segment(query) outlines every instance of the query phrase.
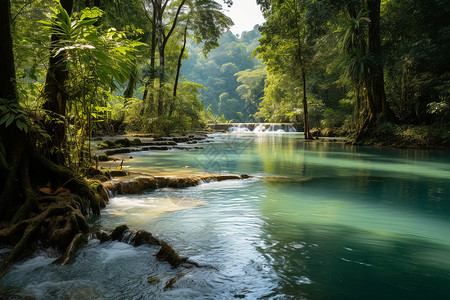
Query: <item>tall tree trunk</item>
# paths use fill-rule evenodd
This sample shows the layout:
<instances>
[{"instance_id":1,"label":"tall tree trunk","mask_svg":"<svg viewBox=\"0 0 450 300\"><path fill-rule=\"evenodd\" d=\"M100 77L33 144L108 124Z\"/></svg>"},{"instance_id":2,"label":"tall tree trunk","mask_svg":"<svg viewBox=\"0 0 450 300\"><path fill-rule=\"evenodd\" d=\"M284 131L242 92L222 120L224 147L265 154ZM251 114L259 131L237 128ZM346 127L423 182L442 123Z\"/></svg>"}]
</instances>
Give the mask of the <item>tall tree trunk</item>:
<instances>
[{"instance_id":1,"label":"tall tree trunk","mask_svg":"<svg viewBox=\"0 0 450 300\"><path fill-rule=\"evenodd\" d=\"M150 54L150 72L149 77L145 84L144 93L142 99L144 103L144 115L149 116L153 110L154 104L154 95L151 90L154 85L154 83L156 76L155 62L156 62L157 37L157 32L155 22L157 18L157 11L154 3L153 8L152 17L147 16L152 25L151 35Z\"/></svg>"},{"instance_id":2,"label":"tall tree trunk","mask_svg":"<svg viewBox=\"0 0 450 300\"><path fill-rule=\"evenodd\" d=\"M22 178L22 172L24 168L28 168L28 166L24 166L23 158L27 153L27 137L23 131L18 129L14 121L8 126L0 125L0 144L2 147L0 154L5 161L7 162L8 166L0 165L0 220L10 220L16 210L30 194L28 190L28 183L21 194L19 183L26 184L28 179ZM13 42L11 34L10 22L11 18L10 4L10 0L0 0L0 81L0 104L18 105L18 100L16 90L16 79L13 48ZM18 199L18 194L21 199Z\"/></svg>"},{"instance_id":3,"label":"tall tree trunk","mask_svg":"<svg viewBox=\"0 0 450 300\"><path fill-rule=\"evenodd\" d=\"M10 28L10 22L11 18L10 11L10 0L0 0L0 79L0 103L5 104L7 103L12 104L17 103L17 97L15 83L16 79L13 50L13 43ZM12 131L14 124L7 128L3 125L0 125L0 145L5 147L5 151L0 152L0 154L9 165L9 170L0 164L0 190L2 191L0 197L0 219L12 212L12 198L13 189L9 188L17 178L17 170L14 166L20 164L21 148L16 145L17 140L14 136L15 132ZM11 157L11 153L15 154ZM18 151L18 153L13 152Z\"/></svg>"},{"instance_id":4,"label":"tall tree trunk","mask_svg":"<svg viewBox=\"0 0 450 300\"><path fill-rule=\"evenodd\" d=\"M12 38L10 28L10 22L11 18L10 11L10 0L0 0L0 58L0 97L1 101L8 100L15 102L17 98L15 83L16 76L15 75L15 69L12 42Z\"/></svg>"},{"instance_id":5,"label":"tall tree trunk","mask_svg":"<svg viewBox=\"0 0 450 300\"><path fill-rule=\"evenodd\" d=\"M301 71L303 90L303 96L302 100L303 108L304 130L305 139L312 139L311 132L310 134L309 121L308 112L307 101L306 82L306 73L303 67L302 66Z\"/></svg>"},{"instance_id":6,"label":"tall tree trunk","mask_svg":"<svg viewBox=\"0 0 450 300\"><path fill-rule=\"evenodd\" d=\"M176 76L174 84L173 93L173 97L175 98L177 94L177 90L180 73L181 68L182 64L182 58L184 54L186 48L187 36L187 32L189 20L188 18L184 31L184 34L183 45L180 52L178 59L177 66Z\"/></svg>"},{"instance_id":7,"label":"tall tree trunk","mask_svg":"<svg viewBox=\"0 0 450 300\"><path fill-rule=\"evenodd\" d=\"M369 11L370 24L369 22L368 50L374 57L376 62L372 68L372 72L369 74L368 91L368 100L374 103L369 103L372 117L375 118L380 113L384 113L388 120L394 121L395 117L387 102L384 87L384 76L383 65L381 57L381 45L380 22L380 0L367 0L367 7Z\"/></svg>"},{"instance_id":8,"label":"tall tree trunk","mask_svg":"<svg viewBox=\"0 0 450 300\"><path fill-rule=\"evenodd\" d=\"M43 107L50 115L50 120L45 123L45 128L51 139L47 146L47 152L46 156L50 158L54 163L60 164L64 164L64 156L62 152L62 148L66 139L66 135L65 116L66 110L67 94L64 87L66 81L68 77L66 58L66 53L62 50L58 55L50 56L49 65L46 77L44 89L44 96L45 100ZM73 4L73 0L61 0L60 3L70 16L71 15ZM50 51L53 52L53 49L57 46L60 41L60 36L55 34L51 36L51 42ZM50 148L56 148L57 152L55 150Z\"/></svg>"},{"instance_id":9,"label":"tall tree trunk","mask_svg":"<svg viewBox=\"0 0 450 300\"><path fill-rule=\"evenodd\" d=\"M180 53L178 57L177 68L175 80L173 90L173 100L169 108L169 115L168 113L169 118L172 116L175 104L177 93L178 84L182 65L182 58L184 54L186 48L187 38L187 32L189 20L189 17L188 19L185 26L184 33L183 45L181 49Z\"/></svg>"},{"instance_id":10,"label":"tall tree trunk","mask_svg":"<svg viewBox=\"0 0 450 300\"><path fill-rule=\"evenodd\" d=\"M135 63L134 64L130 71L130 76L128 84L123 94L124 98L131 98L134 96L134 92L136 88L137 67ZM136 62L135 60L134 63Z\"/></svg>"},{"instance_id":11,"label":"tall tree trunk","mask_svg":"<svg viewBox=\"0 0 450 300\"><path fill-rule=\"evenodd\" d=\"M176 27L178 20L180 14L183 7L187 0L182 0L178 7L173 20L171 27L166 34L163 27L163 16L164 12L167 2L161 6L160 1L152 1L157 3L157 7L159 11L157 14L157 19L156 23L158 32L158 46L160 61L159 78L160 80L159 85L158 108L158 116L162 117L165 113L164 100L164 91L163 89L165 81L165 50L167 43L174 31Z\"/></svg>"}]
</instances>

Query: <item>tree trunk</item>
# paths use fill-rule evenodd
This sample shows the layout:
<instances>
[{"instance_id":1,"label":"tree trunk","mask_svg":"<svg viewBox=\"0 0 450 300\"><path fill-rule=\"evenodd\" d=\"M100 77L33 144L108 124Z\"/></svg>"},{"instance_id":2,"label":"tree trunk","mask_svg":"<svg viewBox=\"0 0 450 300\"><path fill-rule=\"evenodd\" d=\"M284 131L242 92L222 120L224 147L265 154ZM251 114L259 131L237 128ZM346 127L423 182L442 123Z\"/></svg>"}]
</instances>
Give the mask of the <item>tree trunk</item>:
<instances>
[{"instance_id":1,"label":"tree trunk","mask_svg":"<svg viewBox=\"0 0 450 300\"><path fill-rule=\"evenodd\" d=\"M167 43L174 31L176 27L180 13L183 7L187 0L182 0L178 7L172 23L171 27L166 34L163 27L163 17L164 11L166 7L165 4L161 6L160 1L153 1L153 3L157 3L158 12L157 15L156 22L158 37L158 47L160 60L159 71L159 85L158 108L158 116L160 117L165 114L164 99L164 91L163 89L165 81L165 50Z\"/></svg>"},{"instance_id":2,"label":"tree trunk","mask_svg":"<svg viewBox=\"0 0 450 300\"><path fill-rule=\"evenodd\" d=\"M68 76L68 72L66 68L66 55L64 51L62 51L57 55L51 56L49 62L49 66L46 77L44 89L44 94L45 102L43 107L50 116L50 120L45 122L45 128L51 139L50 143L47 144L47 151L46 156L56 163L60 164L64 164L64 156L62 148L66 139L66 130L65 119L67 96L64 86ZM60 0L61 4L70 16L72 11L73 4L73 0ZM57 46L60 41L60 35L51 35L51 42L50 51L53 52L53 49Z\"/></svg>"},{"instance_id":3,"label":"tree trunk","mask_svg":"<svg viewBox=\"0 0 450 300\"><path fill-rule=\"evenodd\" d=\"M150 92L151 87L154 85L154 81L156 77L155 63L156 61L157 37L157 32L155 23L157 18L157 14L156 5L152 1L153 7L153 11L152 18L148 17L152 25L151 37L150 52L150 71L149 78L145 84L144 94L142 99L144 102L145 107L144 110L144 114L147 115L151 112L153 105L154 100L154 96L152 92Z\"/></svg>"},{"instance_id":4,"label":"tree trunk","mask_svg":"<svg viewBox=\"0 0 450 300\"><path fill-rule=\"evenodd\" d=\"M128 84L125 91L124 92L123 96L125 97L123 98L133 98L135 89L136 89L136 82L137 72L137 68L136 64L134 64L130 72L130 76Z\"/></svg>"},{"instance_id":5,"label":"tree trunk","mask_svg":"<svg viewBox=\"0 0 450 300\"><path fill-rule=\"evenodd\" d=\"M176 75L173 92L174 99L175 98L177 94L177 90L180 72L182 64L182 58L184 54L186 48L187 36L187 31L189 20L188 18L184 31L184 36L183 45L178 58Z\"/></svg>"},{"instance_id":6,"label":"tree trunk","mask_svg":"<svg viewBox=\"0 0 450 300\"><path fill-rule=\"evenodd\" d=\"M10 0L0 0L0 58L0 97L1 101L8 100L15 102L17 101L17 97L15 83L15 67L14 62L12 38L10 28L10 22L11 18L10 11Z\"/></svg>"},{"instance_id":7,"label":"tree trunk","mask_svg":"<svg viewBox=\"0 0 450 300\"><path fill-rule=\"evenodd\" d=\"M368 86L367 85L368 99L371 103L369 105L372 117L375 118L379 113L383 113L389 121L395 121L395 117L386 100L384 85L384 77L383 64L381 58L381 45L380 22L380 0L367 0L367 5L369 12L370 23L369 24L369 32L368 41L369 47L368 51L374 56L376 62L372 68L372 72L368 75L369 79Z\"/></svg>"},{"instance_id":8,"label":"tree trunk","mask_svg":"<svg viewBox=\"0 0 450 300\"><path fill-rule=\"evenodd\" d=\"M17 181L17 167L20 163L23 148L18 143L17 129L13 123L6 129L4 125L0 125L0 144L5 147L5 151L0 154L9 165L9 170L0 165L0 190L2 191L0 195L0 219L12 214L13 208L13 194L15 191L13 187L15 181ZM10 0L0 0L0 67L0 103L4 104L8 103L13 104L17 103L17 97L15 83L16 79L13 50L13 43L10 28L10 22L11 18L10 11Z\"/></svg>"},{"instance_id":9,"label":"tree trunk","mask_svg":"<svg viewBox=\"0 0 450 300\"><path fill-rule=\"evenodd\" d=\"M13 247L6 258L0 262L0 280L14 262L23 257L24 253L29 253L40 245L55 247L63 251L79 233L87 234L89 227L83 214L87 214L87 209L91 208L93 213L98 215L100 211L100 206L96 192L88 183L69 170L58 166L37 152L36 145L32 135L27 136L25 132L19 129L14 120L8 127L0 125L0 141L2 148L0 154L7 162L8 166L0 165L0 247L7 245ZM0 0L0 95L1 103L18 106L18 101L15 89L15 73L13 47L10 29L10 0ZM35 189L49 182L52 189L65 187L72 192L72 196L57 194L38 198Z\"/></svg>"},{"instance_id":10,"label":"tree trunk","mask_svg":"<svg viewBox=\"0 0 450 300\"><path fill-rule=\"evenodd\" d=\"M312 139L311 133L310 132L309 123L308 112L307 101L306 82L306 74L304 69L302 66L301 71L302 78L303 92L303 97L302 101L303 107L304 130L304 133L305 139Z\"/></svg>"}]
</instances>

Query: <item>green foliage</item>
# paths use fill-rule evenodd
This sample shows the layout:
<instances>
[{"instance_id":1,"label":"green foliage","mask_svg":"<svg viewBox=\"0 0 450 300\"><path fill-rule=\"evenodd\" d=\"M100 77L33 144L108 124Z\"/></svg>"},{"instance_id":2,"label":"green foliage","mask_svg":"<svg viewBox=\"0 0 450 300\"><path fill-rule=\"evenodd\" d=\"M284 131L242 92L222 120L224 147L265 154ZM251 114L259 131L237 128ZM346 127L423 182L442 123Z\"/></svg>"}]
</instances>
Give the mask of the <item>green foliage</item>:
<instances>
[{"instance_id":1,"label":"green foliage","mask_svg":"<svg viewBox=\"0 0 450 300\"><path fill-rule=\"evenodd\" d=\"M30 126L28 118L26 114L23 110L18 103L11 102L4 99L0 99L0 126L4 126L6 128L13 124L20 130L27 134Z\"/></svg>"},{"instance_id":2,"label":"green foliage","mask_svg":"<svg viewBox=\"0 0 450 300\"><path fill-rule=\"evenodd\" d=\"M382 27L384 35L384 40L386 67L386 90L387 96L396 106L402 121L415 124L431 124L437 121L441 122L446 119L447 109L440 110L437 105L431 103L442 103L442 108L449 103L450 61L450 54L448 50L450 46L450 34L449 25L450 13L447 1L433 0L428 1L406 0L388 1L382 5Z\"/></svg>"},{"instance_id":3,"label":"green foliage","mask_svg":"<svg viewBox=\"0 0 450 300\"><path fill-rule=\"evenodd\" d=\"M118 139L114 141L115 146L120 147L129 147L131 146L131 142L128 138L124 138L122 139Z\"/></svg>"},{"instance_id":4,"label":"green foliage","mask_svg":"<svg viewBox=\"0 0 450 300\"><path fill-rule=\"evenodd\" d=\"M131 145L141 145L142 143L142 141L138 138L136 138L131 141Z\"/></svg>"},{"instance_id":5,"label":"green foliage","mask_svg":"<svg viewBox=\"0 0 450 300\"><path fill-rule=\"evenodd\" d=\"M67 58L67 69L69 76L65 88L68 95L67 105L70 122L66 119L68 131L68 146L69 151L68 164L75 168L87 167L83 164L89 164L89 145L85 142L90 140L95 122L101 122L109 117L111 109L108 101L111 97L109 91L117 89L119 83L124 83L129 77L129 71L134 63L138 48L145 44L127 38L127 32L118 31L113 28L103 30L96 25L102 15L103 11L96 7L86 8L70 17L59 2L51 21L41 21L42 29L49 35L58 35L61 39L54 45L51 55L55 56L61 54Z\"/></svg>"},{"instance_id":6,"label":"green foliage","mask_svg":"<svg viewBox=\"0 0 450 300\"><path fill-rule=\"evenodd\" d=\"M188 42L188 49L191 54L189 58L183 63L182 74L191 81L200 83L207 88L200 91L200 98L203 102L205 111L202 115L205 120L219 120L222 115L229 120L233 119L242 122L254 121L253 115L259 102L259 99L263 93L263 82L248 85L252 90L252 95L251 100L247 98L241 93L245 87L240 87L240 93L237 89L244 83L238 82L238 78L243 74L239 74L239 72L258 70L264 72L260 61L252 56L252 51L258 43L258 39L260 36L257 27L251 31L243 33L241 37L235 36L229 31L225 32L220 39L220 46L211 51L206 58L203 54L201 45L198 46L191 42ZM220 95L227 94L226 98L222 97L222 102ZM243 114L236 114L240 112ZM222 119L221 122L226 121Z\"/></svg>"}]
</instances>

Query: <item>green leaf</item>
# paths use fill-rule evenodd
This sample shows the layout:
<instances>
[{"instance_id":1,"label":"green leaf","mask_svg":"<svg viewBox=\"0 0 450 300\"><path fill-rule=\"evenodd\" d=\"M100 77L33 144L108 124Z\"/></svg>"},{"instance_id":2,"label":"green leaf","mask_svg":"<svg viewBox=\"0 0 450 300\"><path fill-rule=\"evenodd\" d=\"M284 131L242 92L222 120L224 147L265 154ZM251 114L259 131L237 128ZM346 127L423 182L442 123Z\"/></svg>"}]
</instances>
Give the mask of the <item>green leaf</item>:
<instances>
[{"instance_id":1,"label":"green leaf","mask_svg":"<svg viewBox=\"0 0 450 300\"><path fill-rule=\"evenodd\" d=\"M15 117L15 115L11 114L7 121L6 122L5 127L7 127L14 121Z\"/></svg>"},{"instance_id":2,"label":"green leaf","mask_svg":"<svg viewBox=\"0 0 450 300\"><path fill-rule=\"evenodd\" d=\"M5 114L0 120L0 125L6 122L9 118L11 114L9 113Z\"/></svg>"}]
</instances>

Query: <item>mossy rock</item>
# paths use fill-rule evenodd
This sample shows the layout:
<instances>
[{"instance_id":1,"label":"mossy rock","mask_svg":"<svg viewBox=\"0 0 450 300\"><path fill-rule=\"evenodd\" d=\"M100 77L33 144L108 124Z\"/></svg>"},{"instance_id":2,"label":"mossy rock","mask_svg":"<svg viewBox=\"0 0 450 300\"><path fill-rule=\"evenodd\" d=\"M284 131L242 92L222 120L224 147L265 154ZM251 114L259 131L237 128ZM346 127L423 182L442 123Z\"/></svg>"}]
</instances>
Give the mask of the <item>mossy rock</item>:
<instances>
[{"instance_id":1,"label":"mossy rock","mask_svg":"<svg viewBox=\"0 0 450 300\"><path fill-rule=\"evenodd\" d=\"M113 177L118 177L127 176L127 173L125 171L121 170L112 170L110 171L109 172L110 176Z\"/></svg>"},{"instance_id":2,"label":"mossy rock","mask_svg":"<svg viewBox=\"0 0 450 300\"><path fill-rule=\"evenodd\" d=\"M109 157L107 155L103 154L98 156L98 160L104 162L104 161L108 161L109 159Z\"/></svg>"},{"instance_id":3,"label":"mossy rock","mask_svg":"<svg viewBox=\"0 0 450 300\"><path fill-rule=\"evenodd\" d=\"M142 143L141 139L137 138L135 138L135 140L134 138L132 142L131 140L131 144L134 145L141 145Z\"/></svg>"},{"instance_id":4,"label":"mossy rock","mask_svg":"<svg viewBox=\"0 0 450 300\"><path fill-rule=\"evenodd\" d=\"M124 138L122 139L118 139L114 141L115 146L118 147L129 147L131 146L131 142L128 138Z\"/></svg>"},{"instance_id":5,"label":"mossy rock","mask_svg":"<svg viewBox=\"0 0 450 300\"><path fill-rule=\"evenodd\" d=\"M130 228L126 225L120 225L113 230L111 234L111 239L114 241L120 241L122 238L124 234Z\"/></svg>"},{"instance_id":6,"label":"mossy rock","mask_svg":"<svg viewBox=\"0 0 450 300\"><path fill-rule=\"evenodd\" d=\"M115 142L111 140L104 140L103 142L97 145L98 148L103 149L108 149L115 148L116 146Z\"/></svg>"},{"instance_id":7,"label":"mossy rock","mask_svg":"<svg viewBox=\"0 0 450 300\"><path fill-rule=\"evenodd\" d=\"M134 242L134 246L138 246L146 244L147 245L161 245L161 242L149 232L141 230L140 230L136 232Z\"/></svg>"},{"instance_id":8,"label":"mossy rock","mask_svg":"<svg viewBox=\"0 0 450 300\"><path fill-rule=\"evenodd\" d=\"M160 250L157 252L156 257L159 261L167 261L171 266L175 268L179 266L182 263L187 261L187 258L183 257L180 257L178 253L167 243L165 242L161 242L162 246Z\"/></svg>"}]
</instances>

